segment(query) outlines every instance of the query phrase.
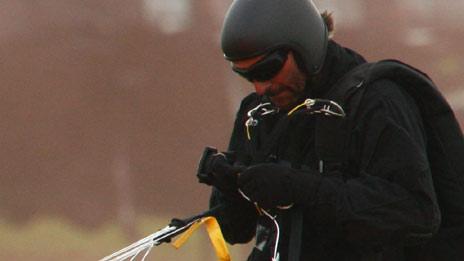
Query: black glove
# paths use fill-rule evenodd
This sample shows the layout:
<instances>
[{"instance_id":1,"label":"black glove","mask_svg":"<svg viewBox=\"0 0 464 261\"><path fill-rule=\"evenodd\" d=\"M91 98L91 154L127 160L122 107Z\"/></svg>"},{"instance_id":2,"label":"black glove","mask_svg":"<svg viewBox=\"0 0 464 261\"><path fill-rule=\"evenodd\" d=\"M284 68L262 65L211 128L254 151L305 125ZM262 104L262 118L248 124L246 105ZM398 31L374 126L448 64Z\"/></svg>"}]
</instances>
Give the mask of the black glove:
<instances>
[{"instance_id":1,"label":"black glove","mask_svg":"<svg viewBox=\"0 0 464 261\"><path fill-rule=\"evenodd\" d=\"M200 183L204 183L215 187L225 194L229 195L233 194L237 194L238 189L237 184L237 174L242 171L245 167L235 166L232 164L233 160L230 154L218 153L215 149L207 147L200 162L198 171L197 176Z\"/></svg>"},{"instance_id":2,"label":"black glove","mask_svg":"<svg viewBox=\"0 0 464 261\"><path fill-rule=\"evenodd\" d=\"M238 178L238 186L245 195L249 197L252 201L257 203L261 208L268 209L288 206L294 204L303 205L310 204L315 200L315 196L320 183L321 177L316 171L311 172L295 170L291 168L273 163L265 163L252 166L241 172Z\"/></svg>"},{"instance_id":3,"label":"black glove","mask_svg":"<svg viewBox=\"0 0 464 261\"><path fill-rule=\"evenodd\" d=\"M211 168L212 179L211 181L213 186L217 188L222 192L237 192L238 188L237 184L238 174L240 172L245 168L233 166L232 164L228 162L224 154L220 154L216 154L212 157Z\"/></svg>"}]
</instances>

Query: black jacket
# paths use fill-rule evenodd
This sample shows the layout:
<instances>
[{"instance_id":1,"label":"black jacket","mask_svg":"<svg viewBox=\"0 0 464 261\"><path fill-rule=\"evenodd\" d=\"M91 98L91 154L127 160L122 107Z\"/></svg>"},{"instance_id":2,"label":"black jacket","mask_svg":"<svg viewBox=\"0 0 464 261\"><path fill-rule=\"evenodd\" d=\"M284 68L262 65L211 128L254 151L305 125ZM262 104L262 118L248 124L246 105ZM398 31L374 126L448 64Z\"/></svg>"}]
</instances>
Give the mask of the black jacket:
<instances>
[{"instance_id":1,"label":"black jacket","mask_svg":"<svg viewBox=\"0 0 464 261\"><path fill-rule=\"evenodd\" d=\"M342 169L332 169L324 173L320 183L316 184L308 184L308 189L315 190L315 196L304 208L301 260L396 260L406 260L420 250L424 237L411 237L412 234L431 235L437 231L440 221L440 214L432 182L431 173L426 151L426 135L418 109L409 95L393 82L385 79L373 82L366 88L353 124L348 149L348 164ZM297 161L299 166L314 173L320 167L315 149L314 117L302 116L292 118L287 129L280 140L272 161L293 163ZM258 216L253 206L244 200L229 199L217 191L213 191L211 205L223 204L227 206L218 218L226 240L230 243L244 243L250 241L256 233L257 223L262 227L271 227L267 218ZM334 42L330 42L326 62L320 77L308 83L308 97L324 97L329 91L347 73L358 65L365 62L363 58L349 49L342 48ZM236 118L233 132L228 149L244 155L254 154L247 141L244 125L247 118L246 113L260 102L260 97L253 93L243 100ZM278 215L282 230L281 242L279 246L282 261L287 258L289 214L283 211ZM266 142L266 138L280 117L287 117L283 113L268 119L257 127L258 138L255 142ZM249 260L269 260L266 252L263 257L254 256ZM261 163L255 160L249 164Z\"/></svg>"}]
</instances>

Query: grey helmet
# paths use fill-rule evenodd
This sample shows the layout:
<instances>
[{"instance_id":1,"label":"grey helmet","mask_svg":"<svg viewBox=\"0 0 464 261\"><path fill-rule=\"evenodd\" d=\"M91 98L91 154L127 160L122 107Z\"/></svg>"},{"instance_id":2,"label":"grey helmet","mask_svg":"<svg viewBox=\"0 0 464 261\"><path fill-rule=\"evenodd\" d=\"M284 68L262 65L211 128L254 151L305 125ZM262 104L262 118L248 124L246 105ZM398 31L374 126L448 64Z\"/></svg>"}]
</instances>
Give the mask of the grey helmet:
<instances>
[{"instance_id":1,"label":"grey helmet","mask_svg":"<svg viewBox=\"0 0 464 261\"><path fill-rule=\"evenodd\" d=\"M326 55L328 38L328 31L321 15L315 5L311 0L234 0L227 13L223 25L221 39L222 48L225 58L232 61L258 56L280 48L288 48L296 52L301 59L307 74L311 75L315 74L321 69Z\"/></svg>"}]
</instances>

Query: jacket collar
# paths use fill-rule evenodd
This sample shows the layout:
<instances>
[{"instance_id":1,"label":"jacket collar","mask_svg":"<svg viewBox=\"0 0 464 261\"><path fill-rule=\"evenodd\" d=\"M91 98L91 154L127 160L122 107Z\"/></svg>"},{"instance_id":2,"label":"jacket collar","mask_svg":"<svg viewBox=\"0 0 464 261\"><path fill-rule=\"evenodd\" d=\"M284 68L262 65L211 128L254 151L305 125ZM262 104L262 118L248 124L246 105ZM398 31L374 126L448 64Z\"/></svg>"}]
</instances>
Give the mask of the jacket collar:
<instances>
[{"instance_id":1,"label":"jacket collar","mask_svg":"<svg viewBox=\"0 0 464 261\"><path fill-rule=\"evenodd\" d=\"M306 83L306 97L315 98L321 97L328 92L335 83L348 72L357 66L366 62L366 61L361 55L350 49L343 47L331 39L328 44L328 48L326 57L323 68L321 70L316 76L310 76Z\"/></svg>"}]
</instances>

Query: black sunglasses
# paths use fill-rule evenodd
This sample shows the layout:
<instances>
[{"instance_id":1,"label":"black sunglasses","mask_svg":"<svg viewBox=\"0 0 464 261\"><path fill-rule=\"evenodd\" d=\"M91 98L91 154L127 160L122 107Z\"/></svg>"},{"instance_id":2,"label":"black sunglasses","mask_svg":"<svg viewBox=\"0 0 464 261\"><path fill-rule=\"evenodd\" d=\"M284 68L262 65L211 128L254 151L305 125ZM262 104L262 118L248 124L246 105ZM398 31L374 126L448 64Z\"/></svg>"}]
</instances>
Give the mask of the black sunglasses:
<instances>
[{"instance_id":1,"label":"black sunglasses","mask_svg":"<svg viewBox=\"0 0 464 261\"><path fill-rule=\"evenodd\" d=\"M281 70L285 63L287 59L289 50L280 49L266 56L257 62L247 69L240 69L232 66L232 70L249 81L251 82L254 81L263 82L271 79Z\"/></svg>"}]
</instances>

